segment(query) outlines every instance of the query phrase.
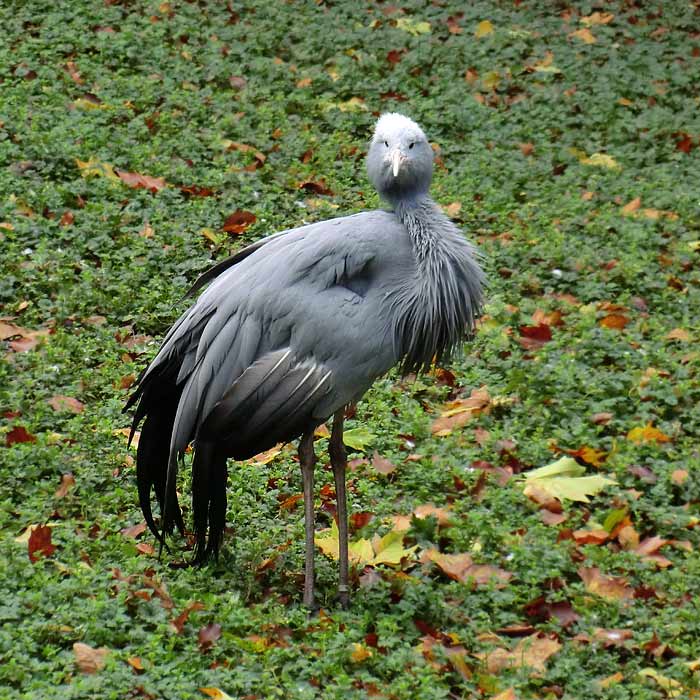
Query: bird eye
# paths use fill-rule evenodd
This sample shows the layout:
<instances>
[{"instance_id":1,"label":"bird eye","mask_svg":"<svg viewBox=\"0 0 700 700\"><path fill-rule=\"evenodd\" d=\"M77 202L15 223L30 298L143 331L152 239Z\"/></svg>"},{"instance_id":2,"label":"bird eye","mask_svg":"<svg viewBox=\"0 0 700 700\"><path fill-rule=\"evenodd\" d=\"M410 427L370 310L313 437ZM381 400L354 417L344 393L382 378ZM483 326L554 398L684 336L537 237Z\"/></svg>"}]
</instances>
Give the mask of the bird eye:
<instances>
[{"instance_id":1,"label":"bird eye","mask_svg":"<svg viewBox=\"0 0 700 700\"><path fill-rule=\"evenodd\" d=\"M409 145L409 149L413 149L413 148L415 144L415 142L411 142Z\"/></svg>"},{"instance_id":2,"label":"bird eye","mask_svg":"<svg viewBox=\"0 0 700 700\"><path fill-rule=\"evenodd\" d=\"M388 141L385 140L384 143L384 145L388 148L389 146Z\"/></svg>"}]
</instances>

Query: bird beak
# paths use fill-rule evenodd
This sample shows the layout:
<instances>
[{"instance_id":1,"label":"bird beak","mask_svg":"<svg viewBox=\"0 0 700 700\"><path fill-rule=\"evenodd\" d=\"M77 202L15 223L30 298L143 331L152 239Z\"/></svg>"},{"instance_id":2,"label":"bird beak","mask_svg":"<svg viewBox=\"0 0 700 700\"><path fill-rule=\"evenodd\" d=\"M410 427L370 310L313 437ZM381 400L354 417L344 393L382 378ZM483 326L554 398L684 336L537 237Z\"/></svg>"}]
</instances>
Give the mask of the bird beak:
<instances>
[{"instance_id":1,"label":"bird beak","mask_svg":"<svg viewBox=\"0 0 700 700\"><path fill-rule=\"evenodd\" d=\"M398 147L390 154L390 161L391 163L393 176L396 178L398 176L401 164L406 160L404 155Z\"/></svg>"}]
</instances>

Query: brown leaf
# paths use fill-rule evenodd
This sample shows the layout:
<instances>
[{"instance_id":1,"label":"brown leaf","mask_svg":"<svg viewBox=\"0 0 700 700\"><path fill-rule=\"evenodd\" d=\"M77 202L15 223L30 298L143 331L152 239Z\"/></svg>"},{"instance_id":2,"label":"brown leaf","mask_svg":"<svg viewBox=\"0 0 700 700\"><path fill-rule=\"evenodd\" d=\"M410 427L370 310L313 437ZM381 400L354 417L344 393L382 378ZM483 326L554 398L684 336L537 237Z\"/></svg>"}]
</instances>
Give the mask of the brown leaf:
<instances>
[{"instance_id":1,"label":"brown leaf","mask_svg":"<svg viewBox=\"0 0 700 700\"><path fill-rule=\"evenodd\" d=\"M181 613L169 623L177 634L181 634L184 630L184 626L192 612L202 610L206 607L200 601L194 601L189 603Z\"/></svg>"},{"instance_id":2,"label":"brown leaf","mask_svg":"<svg viewBox=\"0 0 700 700\"><path fill-rule=\"evenodd\" d=\"M474 564L470 555L466 553L450 554L444 554L435 549L428 549L423 552L421 561L431 561L437 565L445 575L455 580L465 583L471 581L478 585L487 583L494 578L499 580L497 587L504 585L513 575L495 566Z\"/></svg>"},{"instance_id":3,"label":"brown leaf","mask_svg":"<svg viewBox=\"0 0 700 700\"><path fill-rule=\"evenodd\" d=\"M163 178L158 178L137 173L133 173L115 169L116 173L121 180L130 187L138 189L139 188L147 189L154 194L166 187L168 185Z\"/></svg>"},{"instance_id":4,"label":"brown leaf","mask_svg":"<svg viewBox=\"0 0 700 700\"><path fill-rule=\"evenodd\" d=\"M182 192L187 195L199 197L209 197L213 196L217 193L214 189L197 185L179 185L178 188Z\"/></svg>"},{"instance_id":5,"label":"brown leaf","mask_svg":"<svg viewBox=\"0 0 700 700\"><path fill-rule=\"evenodd\" d=\"M18 443L36 443L37 437L30 433L22 426L15 426L5 435L5 443L7 447L11 446Z\"/></svg>"},{"instance_id":6,"label":"brown leaf","mask_svg":"<svg viewBox=\"0 0 700 700\"><path fill-rule=\"evenodd\" d=\"M62 474L60 484L54 495L54 497L59 499L63 498L67 495L68 491L74 487L76 482L73 474L69 472Z\"/></svg>"},{"instance_id":7,"label":"brown leaf","mask_svg":"<svg viewBox=\"0 0 700 700\"><path fill-rule=\"evenodd\" d=\"M81 642L76 642L73 646L76 664L81 672L89 674L96 673L104 668L107 656L110 654L110 650L104 647L98 648L94 648Z\"/></svg>"},{"instance_id":8,"label":"brown leaf","mask_svg":"<svg viewBox=\"0 0 700 700\"><path fill-rule=\"evenodd\" d=\"M60 226L65 227L72 225L74 222L74 216L71 211L67 211L62 214L60 221Z\"/></svg>"},{"instance_id":9,"label":"brown leaf","mask_svg":"<svg viewBox=\"0 0 700 700\"><path fill-rule=\"evenodd\" d=\"M210 649L216 641L218 641L221 635L221 626L217 623L211 623L211 624L204 626L199 630L198 637L198 641L201 651L206 651Z\"/></svg>"},{"instance_id":10,"label":"brown leaf","mask_svg":"<svg viewBox=\"0 0 700 700\"><path fill-rule=\"evenodd\" d=\"M366 511L361 512L357 512L350 515L349 520L350 529L354 531L358 530L364 527L370 522L374 515L373 513Z\"/></svg>"},{"instance_id":11,"label":"brown leaf","mask_svg":"<svg viewBox=\"0 0 700 700\"><path fill-rule=\"evenodd\" d=\"M430 503L416 507L414 511L415 518L424 519L428 517L435 517L439 525L443 526L451 524L452 515L449 509L437 507Z\"/></svg>"},{"instance_id":12,"label":"brown leaf","mask_svg":"<svg viewBox=\"0 0 700 700\"><path fill-rule=\"evenodd\" d=\"M596 11L590 15L581 17L581 23L587 26L600 25L608 24L614 19L614 15L611 13L607 13Z\"/></svg>"},{"instance_id":13,"label":"brown leaf","mask_svg":"<svg viewBox=\"0 0 700 700\"><path fill-rule=\"evenodd\" d=\"M323 179L316 181L304 181L298 184L298 188L307 192L318 195L333 195L332 190L328 187Z\"/></svg>"},{"instance_id":14,"label":"brown leaf","mask_svg":"<svg viewBox=\"0 0 700 700\"><path fill-rule=\"evenodd\" d=\"M39 560L39 555L49 557L55 552L56 546L51 543L51 528L45 525L38 525L32 529L28 539L28 554L30 559L33 563Z\"/></svg>"},{"instance_id":15,"label":"brown leaf","mask_svg":"<svg viewBox=\"0 0 700 700\"><path fill-rule=\"evenodd\" d=\"M668 333L665 337L668 340L677 340L681 342L688 342L692 339L689 331L683 328L675 328Z\"/></svg>"},{"instance_id":16,"label":"brown leaf","mask_svg":"<svg viewBox=\"0 0 700 700\"><path fill-rule=\"evenodd\" d=\"M609 534L606 530L602 529L589 530L581 529L573 532L572 536L575 542L580 545L587 544L603 544L609 538Z\"/></svg>"},{"instance_id":17,"label":"brown leaf","mask_svg":"<svg viewBox=\"0 0 700 700\"><path fill-rule=\"evenodd\" d=\"M78 400L72 397L61 395L55 395L47 401L54 411L59 412L71 412L77 414L84 412L85 405Z\"/></svg>"},{"instance_id":18,"label":"brown leaf","mask_svg":"<svg viewBox=\"0 0 700 700\"><path fill-rule=\"evenodd\" d=\"M602 575L598 567L581 567L578 571L579 575L583 581L587 590L592 593L608 600L627 600L633 598L634 592L624 577L614 577Z\"/></svg>"},{"instance_id":19,"label":"brown leaf","mask_svg":"<svg viewBox=\"0 0 700 700\"><path fill-rule=\"evenodd\" d=\"M625 647L625 641L633 638L633 634L632 630L626 629L613 629L595 628L593 638L596 642L600 643L604 648L617 647Z\"/></svg>"},{"instance_id":20,"label":"brown leaf","mask_svg":"<svg viewBox=\"0 0 700 700\"><path fill-rule=\"evenodd\" d=\"M541 509L540 512L540 518L545 525L552 526L558 525L563 523L568 519L568 515L564 513L559 513L546 509Z\"/></svg>"},{"instance_id":21,"label":"brown leaf","mask_svg":"<svg viewBox=\"0 0 700 700\"><path fill-rule=\"evenodd\" d=\"M296 87L299 88L306 88L311 86L312 84L312 79L309 77L306 77L302 78L296 82Z\"/></svg>"},{"instance_id":22,"label":"brown leaf","mask_svg":"<svg viewBox=\"0 0 700 700\"><path fill-rule=\"evenodd\" d=\"M387 476L397 470L397 466L386 458L379 455L378 451L375 451L371 460L371 466L379 473L385 476Z\"/></svg>"},{"instance_id":23,"label":"brown leaf","mask_svg":"<svg viewBox=\"0 0 700 700\"><path fill-rule=\"evenodd\" d=\"M630 318L622 314L608 314L599 320L599 325L609 329L622 330L629 324Z\"/></svg>"},{"instance_id":24,"label":"brown leaf","mask_svg":"<svg viewBox=\"0 0 700 700\"><path fill-rule=\"evenodd\" d=\"M606 425L614 418L614 414L607 412L594 413L590 420L597 425Z\"/></svg>"},{"instance_id":25,"label":"brown leaf","mask_svg":"<svg viewBox=\"0 0 700 700\"><path fill-rule=\"evenodd\" d=\"M486 655L486 661L489 672L495 674L510 668L530 667L537 673L545 673L545 662L553 655L559 651L562 645L554 639L534 634L523 639L519 640L512 650L498 648Z\"/></svg>"},{"instance_id":26,"label":"brown leaf","mask_svg":"<svg viewBox=\"0 0 700 700\"><path fill-rule=\"evenodd\" d=\"M621 212L623 215L630 216L635 214L641 205L641 198L637 197L629 202L621 208Z\"/></svg>"},{"instance_id":27,"label":"brown leaf","mask_svg":"<svg viewBox=\"0 0 700 700\"><path fill-rule=\"evenodd\" d=\"M145 521L143 521L132 526L121 529L120 532L125 537L134 539L144 532L145 532L147 527Z\"/></svg>"},{"instance_id":28,"label":"brown leaf","mask_svg":"<svg viewBox=\"0 0 700 700\"><path fill-rule=\"evenodd\" d=\"M587 44L592 44L597 42L596 38L588 28L585 27L570 33L568 36L573 37Z\"/></svg>"},{"instance_id":29,"label":"brown leaf","mask_svg":"<svg viewBox=\"0 0 700 700\"><path fill-rule=\"evenodd\" d=\"M440 418L436 419L431 426L431 432L436 435L443 436L450 434L453 430L462 426L475 416L487 411L492 401L486 386L473 390L468 399L460 399L448 403L444 405Z\"/></svg>"},{"instance_id":30,"label":"brown leaf","mask_svg":"<svg viewBox=\"0 0 700 700\"><path fill-rule=\"evenodd\" d=\"M77 68L76 64L72 61L68 61L66 64L66 68L71 78L76 84L81 85L84 83L84 79L82 78L80 73Z\"/></svg>"},{"instance_id":31,"label":"brown leaf","mask_svg":"<svg viewBox=\"0 0 700 700\"><path fill-rule=\"evenodd\" d=\"M675 469L671 475L671 479L676 485L681 486L686 482L689 477L689 472L684 469Z\"/></svg>"},{"instance_id":32,"label":"brown leaf","mask_svg":"<svg viewBox=\"0 0 700 700\"><path fill-rule=\"evenodd\" d=\"M551 327L544 323L540 323L532 326L520 326L519 331L520 335L519 342L522 347L527 350L540 348L539 347L552 340L552 334Z\"/></svg>"},{"instance_id":33,"label":"brown leaf","mask_svg":"<svg viewBox=\"0 0 700 700\"><path fill-rule=\"evenodd\" d=\"M405 48L400 50L390 50L387 54L386 59L390 64L395 65L400 62L405 52Z\"/></svg>"},{"instance_id":34,"label":"brown leaf","mask_svg":"<svg viewBox=\"0 0 700 700\"><path fill-rule=\"evenodd\" d=\"M280 503L280 509L284 511L290 511L295 509L297 505L303 498L303 494L299 493L288 497Z\"/></svg>"},{"instance_id":35,"label":"brown leaf","mask_svg":"<svg viewBox=\"0 0 700 700\"><path fill-rule=\"evenodd\" d=\"M141 672L145 671L142 660L138 657L132 656L127 658L127 662L136 672Z\"/></svg>"},{"instance_id":36,"label":"brown leaf","mask_svg":"<svg viewBox=\"0 0 700 700\"><path fill-rule=\"evenodd\" d=\"M234 213L227 217L222 227L225 232L239 235L245 231L249 226L257 220L257 217L251 212L238 209Z\"/></svg>"},{"instance_id":37,"label":"brown leaf","mask_svg":"<svg viewBox=\"0 0 700 700\"><path fill-rule=\"evenodd\" d=\"M229 77L229 83L233 89L241 90L246 87L247 83L245 77L233 75Z\"/></svg>"},{"instance_id":38,"label":"brown leaf","mask_svg":"<svg viewBox=\"0 0 700 700\"><path fill-rule=\"evenodd\" d=\"M460 212L462 208L462 202L456 201L444 206L443 209L447 215L451 218L456 218Z\"/></svg>"},{"instance_id":39,"label":"brown leaf","mask_svg":"<svg viewBox=\"0 0 700 700\"><path fill-rule=\"evenodd\" d=\"M527 157L533 154L534 150L534 144L529 142L525 143L519 143L519 147L523 156Z\"/></svg>"},{"instance_id":40,"label":"brown leaf","mask_svg":"<svg viewBox=\"0 0 700 700\"><path fill-rule=\"evenodd\" d=\"M153 545L147 542L141 542L136 545L136 549L139 553L151 556L155 554L155 550Z\"/></svg>"}]
</instances>

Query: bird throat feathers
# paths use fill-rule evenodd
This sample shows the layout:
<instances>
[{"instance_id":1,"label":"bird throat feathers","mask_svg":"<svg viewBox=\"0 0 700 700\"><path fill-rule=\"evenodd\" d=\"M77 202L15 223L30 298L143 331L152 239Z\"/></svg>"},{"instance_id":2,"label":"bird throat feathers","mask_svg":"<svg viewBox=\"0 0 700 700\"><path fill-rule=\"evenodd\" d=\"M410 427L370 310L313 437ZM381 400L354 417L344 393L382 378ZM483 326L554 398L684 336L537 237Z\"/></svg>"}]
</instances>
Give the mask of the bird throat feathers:
<instances>
[{"instance_id":1,"label":"bird throat feathers","mask_svg":"<svg viewBox=\"0 0 700 700\"><path fill-rule=\"evenodd\" d=\"M429 197L409 206L398 205L395 212L406 228L411 240L416 260L415 276L406 280L392 300L394 325L394 341L403 374L427 369L433 364L448 360L458 346L473 335L475 323L482 310L484 275L478 262L478 252Z\"/></svg>"}]
</instances>

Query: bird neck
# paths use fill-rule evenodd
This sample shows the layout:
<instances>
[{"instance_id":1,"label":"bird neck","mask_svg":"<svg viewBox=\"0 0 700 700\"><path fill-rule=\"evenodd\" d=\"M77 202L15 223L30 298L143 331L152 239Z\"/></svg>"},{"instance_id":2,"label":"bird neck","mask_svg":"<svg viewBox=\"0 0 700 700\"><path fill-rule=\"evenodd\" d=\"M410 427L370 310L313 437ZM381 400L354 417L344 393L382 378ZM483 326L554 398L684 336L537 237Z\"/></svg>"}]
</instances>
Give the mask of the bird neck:
<instances>
[{"instance_id":1,"label":"bird neck","mask_svg":"<svg viewBox=\"0 0 700 700\"><path fill-rule=\"evenodd\" d=\"M465 240L457 228L427 194L420 199L404 200L396 203L394 210L409 235L415 256L415 275L405 278L394 300L394 336L404 372L427 368L432 362L447 359L466 334L471 333L481 304L483 274L475 258L475 251Z\"/></svg>"}]
</instances>

